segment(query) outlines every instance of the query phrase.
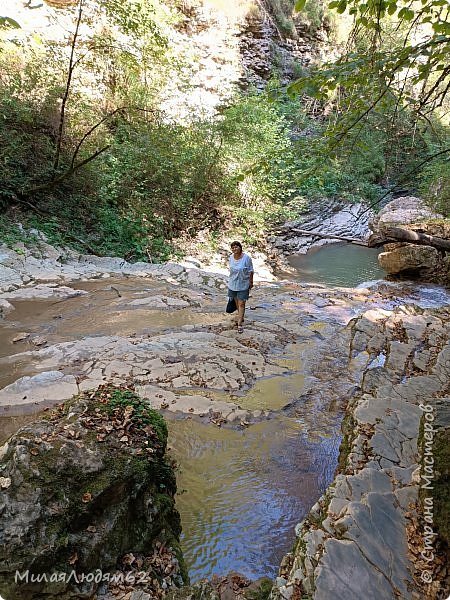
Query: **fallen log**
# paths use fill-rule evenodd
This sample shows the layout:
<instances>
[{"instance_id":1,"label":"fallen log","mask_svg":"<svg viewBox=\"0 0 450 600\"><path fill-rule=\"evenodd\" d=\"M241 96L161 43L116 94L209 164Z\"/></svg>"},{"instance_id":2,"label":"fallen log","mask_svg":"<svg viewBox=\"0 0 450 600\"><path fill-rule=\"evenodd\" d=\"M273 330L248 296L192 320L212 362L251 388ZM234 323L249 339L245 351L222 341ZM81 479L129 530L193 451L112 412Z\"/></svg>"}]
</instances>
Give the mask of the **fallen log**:
<instances>
[{"instance_id":1,"label":"fallen log","mask_svg":"<svg viewBox=\"0 0 450 600\"><path fill-rule=\"evenodd\" d=\"M289 229L289 233L298 233L302 235L309 236L317 237L323 239L335 239L349 243L352 243L363 246L367 246L367 243L359 239L340 236L329 234L325 234L313 231L301 229L293 228Z\"/></svg>"},{"instance_id":2,"label":"fallen log","mask_svg":"<svg viewBox=\"0 0 450 600\"><path fill-rule=\"evenodd\" d=\"M372 236L369 239L368 243L369 247L378 247L387 243L404 242L420 245L429 245L439 250L450 251L450 240L399 227L384 227L382 233Z\"/></svg>"}]
</instances>

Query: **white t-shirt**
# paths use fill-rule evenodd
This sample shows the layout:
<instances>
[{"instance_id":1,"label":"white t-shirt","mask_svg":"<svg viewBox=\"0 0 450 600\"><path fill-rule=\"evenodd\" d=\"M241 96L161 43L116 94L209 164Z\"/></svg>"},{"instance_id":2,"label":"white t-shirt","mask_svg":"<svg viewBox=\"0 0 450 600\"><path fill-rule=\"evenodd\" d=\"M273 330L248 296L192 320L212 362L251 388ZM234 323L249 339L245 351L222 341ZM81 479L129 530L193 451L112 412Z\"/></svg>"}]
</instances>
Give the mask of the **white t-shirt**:
<instances>
[{"instance_id":1,"label":"white t-shirt","mask_svg":"<svg viewBox=\"0 0 450 600\"><path fill-rule=\"evenodd\" d=\"M250 283L250 273L254 272L252 260L246 253L242 253L241 257L237 261L232 254L229 258L230 275L228 288L233 291L243 291L249 289Z\"/></svg>"}]
</instances>

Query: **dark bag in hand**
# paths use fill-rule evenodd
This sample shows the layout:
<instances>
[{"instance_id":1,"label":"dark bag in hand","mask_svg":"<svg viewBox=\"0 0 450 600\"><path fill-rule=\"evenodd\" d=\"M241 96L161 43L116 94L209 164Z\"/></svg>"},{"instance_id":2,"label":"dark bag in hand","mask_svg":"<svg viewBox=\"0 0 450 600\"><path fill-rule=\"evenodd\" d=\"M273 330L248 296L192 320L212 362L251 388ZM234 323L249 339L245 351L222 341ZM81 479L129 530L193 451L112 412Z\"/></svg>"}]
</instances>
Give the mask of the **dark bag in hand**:
<instances>
[{"instance_id":1,"label":"dark bag in hand","mask_svg":"<svg viewBox=\"0 0 450 600\"><path fill-rule=\"evenodd\" d=\"M226 308L226 313L232 313L236 311L237 309L236 303L233 297L230 300L229 298Z\"/></svg>"}]
</instances>

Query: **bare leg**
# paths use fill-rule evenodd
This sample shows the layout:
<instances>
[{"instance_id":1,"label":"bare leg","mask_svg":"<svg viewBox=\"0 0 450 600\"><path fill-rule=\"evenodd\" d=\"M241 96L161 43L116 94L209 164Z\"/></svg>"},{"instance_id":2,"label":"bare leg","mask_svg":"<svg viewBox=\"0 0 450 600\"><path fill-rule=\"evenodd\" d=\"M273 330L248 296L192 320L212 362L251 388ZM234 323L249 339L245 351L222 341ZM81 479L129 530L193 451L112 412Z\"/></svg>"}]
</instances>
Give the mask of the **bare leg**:
<instances>
[{"instance_id":1,"label":"bare leg","mask_svg":"<svg viewBox=\"0 0 450 600\"><path fill-rule=\"evenodd\" d=\"M236 299L238 310L238 317L237 324L238 322L238 327L241 327L244 319L245 311L245 301L243 300Z\"/></svg>"}]
</instances>

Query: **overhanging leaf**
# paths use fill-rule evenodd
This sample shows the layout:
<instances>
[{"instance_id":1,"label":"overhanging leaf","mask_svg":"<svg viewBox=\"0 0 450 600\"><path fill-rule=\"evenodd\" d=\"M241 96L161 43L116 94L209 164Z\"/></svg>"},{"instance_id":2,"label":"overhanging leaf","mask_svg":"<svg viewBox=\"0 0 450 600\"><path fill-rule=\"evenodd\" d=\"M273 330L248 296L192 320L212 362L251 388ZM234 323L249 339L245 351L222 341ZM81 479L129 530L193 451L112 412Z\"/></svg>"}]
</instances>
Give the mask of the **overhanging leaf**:
<instances>
[{"instance_id":1,"label":"overhanging leaf","mask_svg":"<svg viewBox=\"0 0 450 600\"><path fill-rule=\"evenodd\" d=\"M13 19L9 17L0 17L0 28L7 28L20 29L21 27L19 23Z\"/></svg>"},{"instance_id":2,"label":"overhanging leaf","mask_svg":"<svg viewBox=\"0 0 450 600\"><path fill-rule=\"evenodd\" d=\"M295 4L295 10L298 12L302 11L304 9L306 2L306 0L297 0Z\"/></svg>"}]
</instances>

